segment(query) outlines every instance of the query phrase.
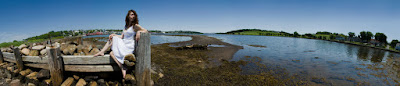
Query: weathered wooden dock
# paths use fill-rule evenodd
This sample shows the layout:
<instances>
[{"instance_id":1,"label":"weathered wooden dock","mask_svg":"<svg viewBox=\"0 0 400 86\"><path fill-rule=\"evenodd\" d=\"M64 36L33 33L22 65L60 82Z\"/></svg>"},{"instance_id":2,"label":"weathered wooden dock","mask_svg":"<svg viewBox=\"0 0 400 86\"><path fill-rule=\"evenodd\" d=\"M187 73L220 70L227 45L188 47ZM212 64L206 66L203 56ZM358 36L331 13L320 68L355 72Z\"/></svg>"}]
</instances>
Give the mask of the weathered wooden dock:
<instances>
[{"instance_id":1,"label":"weathered wooden dock","mask_svg":"<svg viewBox=\"0 0 400 86\"><path fill-rule=\"evenodd\" d=\"M14 53L0 52L0 63L7 62L15 63L17 65L17 69L21 71L28 67L46 69L50 70L51 80L53 85L58 86L63 82L64 76L64 71L79 72L112 72L121 70L116 66L111 66L117 63L108 55L93 57L95 56L79 56L65 55L61 55L59 48L54 47L47 50L47 56L22 56L18 48L14 48ZM137 81L137 86L149 86L151 77L150 73L151 63L150 33L141 33L141 37L138 41L135 54L136 54L135 76Z\"/></svg>"}]
</instances>

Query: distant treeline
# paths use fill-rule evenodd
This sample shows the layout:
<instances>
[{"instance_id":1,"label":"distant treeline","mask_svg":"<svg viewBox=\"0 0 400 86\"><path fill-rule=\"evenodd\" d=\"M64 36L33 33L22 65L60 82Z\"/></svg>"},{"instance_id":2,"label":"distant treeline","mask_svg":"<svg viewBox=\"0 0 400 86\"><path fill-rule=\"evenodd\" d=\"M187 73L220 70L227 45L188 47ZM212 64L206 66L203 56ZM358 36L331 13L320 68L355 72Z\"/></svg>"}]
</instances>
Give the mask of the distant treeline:
<instances>
[{"instance_id":1,"label":"distant treeline","mask_svg":"<svg viewBox=\"0 0 400 86\"><path fill-rule=\"evenodd\" d=\"M315 39L330 40L347 41L363 43L373 43L376 45L383 47L387 45L388 44L391 48L395 47L398 42L399 44L398 40L392 40L391 43L389 43L387 41L387 37L384 33L380 33L378 32L374 34L372 32L368 31L361 31L358 36L357 34L356 36L354 32L350 32L346 35L347 34L334 33L326 31L319 31L314 34L312 33L299 34L298 32L290 33L289 33L282 31L263 30L259 29L241 29L237 30L229 31L225 33L216 33L219 34L227 34L246 35L255 35L274 36L280 36L291 37L308 38Z\"/></svg>"}]
</instances>

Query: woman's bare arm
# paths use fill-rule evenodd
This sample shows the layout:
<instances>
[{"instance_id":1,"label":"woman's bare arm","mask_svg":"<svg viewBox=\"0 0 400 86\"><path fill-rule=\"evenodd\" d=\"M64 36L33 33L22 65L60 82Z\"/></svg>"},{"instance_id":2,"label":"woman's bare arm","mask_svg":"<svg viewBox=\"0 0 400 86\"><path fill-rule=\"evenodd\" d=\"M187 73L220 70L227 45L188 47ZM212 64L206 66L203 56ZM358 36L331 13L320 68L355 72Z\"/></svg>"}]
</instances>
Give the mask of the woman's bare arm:
<instances>
[{"instance_id":1,"label":"woman's bare arm","mask_svg":"<svg viewBox=\"0 0 400 86\"><path fill-rule=\"evenodd\" d=\"M138 25L134 25L140 30L137 31L135 39L136 40L138 41L140 38L140 33L148 33L147 29L145 29L139 25L137 24Z\"/></svg>"}]
</instances>

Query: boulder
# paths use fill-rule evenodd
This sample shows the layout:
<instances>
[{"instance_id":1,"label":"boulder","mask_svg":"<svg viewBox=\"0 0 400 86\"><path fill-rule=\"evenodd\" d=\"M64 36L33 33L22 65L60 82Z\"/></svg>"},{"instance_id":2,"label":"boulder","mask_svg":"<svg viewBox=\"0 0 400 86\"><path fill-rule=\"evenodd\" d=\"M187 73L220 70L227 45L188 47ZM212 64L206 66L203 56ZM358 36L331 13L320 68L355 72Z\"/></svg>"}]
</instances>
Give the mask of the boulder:
<instances>
[{"instance_id":1,"label":"boulder","mask_svg":"<svg viewBox=\"0 0 400 86\"><path fill-rule=\"evenodd\" d=\"M84 80L86 81L90 81L98 79L98 76L85 76Z\"/></svg>"},{"instance_id":2,"label":"boulder","mask_svg":"<svg viewBox=\"0 0 400 86\"><path fill-rule=\"evenodd\" d=\"M30 51L28 48L23 48L21 51L21 53L25 55L29 55Z\"/></svg>"},{"instance_id":3,"label":"boulder","mask_svg":"<svg viewBox=\"0 0 400 86\"><path fill-rule=\"evenodd\" d=\"M51 79L48 79L44 80L45 83L49 85L51 83Z\"/></svg>"},{"instance_id":4,"label":"boulder","mask_svg":"<svg viewBox=\"0 0 400 86\"><path fill-rule=\"evenodd\" d=\"M38 45L31 48L34 50L41 50L45 48L45 46L43 45Z\"/></svg>"},{"instance_id":5,"label":"boulder","mask_svg":"<svg viewBox=\"0 0 400 86\"><path fill-rule=\"evenodd\" d=\"M70 77L69 77L60 85L63 86L71 86L74 81L74 78Z\"/></svg>"},{"instance_id":6,"label":"boulder","mask_svg":"<svg viewBox=\"0 0 400 86\"><path fill-rule=\"evenodd\" d=\"M21 84L19 79L14 79L16 80L12 80L10 84L10 86L21 86L23 84Z\"/></svg>"},{"instance_id":7,"label":"boulder","mask_svg":"<svg viewBox=\"0 0 400 86\"><path fill-rule=\"evenodd\" d=\"M130 61L135 62L136 61L135 56L134 54L129 54L125 56L124 59Z\"/></svg>"},{"instance_id":8,"label":"boulder","mask_svg":"<svg viewBox=\"0 0 400 86\"><path fill-rule=\"evenodd\" d=\"M97 82L93 81L91 81L89 85L90 86L98 86Z\"/></svg>"},{"instance_id":9,"label":"boulder","mask_svg":"<svg viewBox=\"0 0 400 86\"><path fill-rule=\"evenodd\" d=\"M18 48L21 49L29 47L28 46L24 44L21 44Z\"/></svg>"},{"instance_id":10,"label":"boulder","mask_svg":"<svg viewBox=\"0 0 400 86\"><path fill-rule=\"evenodd\" d=\"M75 75L73 75L73 78L76 80L80 79L79 78L79 76Z\"/></svg>"},{"instance_id":11,"label":"boulder","mask_svg":"<svg viewBox=\"0 0 400 86\"><path fill-rule=\"evenodd\" d=\"M98 53L99 52L101 51L97 48L93 48L90 52L89 55L93 55Z\"/></svg>"},{"instance_id":12,"label":"boulder","mask_svg":"<svg viewBox=\"0 0 400 86\"><path fill-rule=\"evenodd\" d=\"M97 83L101 85L106 84L106 83L104 79L99 79L98 78Z\"/></svg>"},{"instance_id":13,"label":"boulder","mask_svg":"<svg viewBox=\"0 0 400 86\"><path fill-rule=\"evenodd\" d=\"M24 76L30 74L32 71L30 69L26 69L26 70L20 72L21 75Z\"/></svg>"},{"instance_id":14,"label":"boulder","mask_svg":"<svg viewBox=\"0 0 400 86\"><path fill-rule=\"evenodd\" d=\"M83 79L79 79L79 80L76 85L77 86L84 86L88 83Z\"/></svg>"},{"instance_id":15,"label":"boulder","mask_svg":"<svg viewBox=\"0 0 400 86\"><path fill-rule=\"evenodd\" d=\"M91 50L92 50L93 47L91 46L86 46L81 50L86 54L84 55L89 55Z\"/></svg>"},{"instance_id":16,"label":"boulder","mask_svg":"<svg viewBox=\"0 0 400 86\"><path fill-rule=\"evenodd\" d=\"M135 65L135 63L133 62L129 62L128 60L124 60L124 64L128 66L129 67L131 67Z\"/></svg>"},{"instance_id":17,"label":"boulder","mask_svg":"<svg viewBox=\"0 0 400 86\"><path fill-rule=\"evenodd\" d=\"M61 46L60 43L56 42L53 44L52 45L52 46L59 47Z\"/></svg>"},{"instance_id":18,"label":"boulder","mask_svg":"<svg viewBox=\"0 0 400 86\"><path fill-rule=\"evenodd\" d=\"M63 51L63 54L68 55L73 55L76 49L76 45L69 45L61 51Z\"/></svg>"},{"instance_id":19,"label":"boulder","mask_svg":"<svg viewBox=\"0 0 400 86\"><path fill-rule=\"evenodd\" d=\"M37 50L31 50L28 56L38 56L39 55L39 51Z\"/></svg>"},{"instance_id":20,"label":"boulder","mask_svg":"<svg viewBox=\"0 0 400 86\"><path fill-rule=\"evenodd\" d=\"M12 79L7 79L9 78L5 79L6 83L11 83Z\"/></svg>"},{"instance_id":21,"label":"boulder","mask_svg":"<svg viewBox=\"0 0 400 86\"><path fill-rule=\"evenodd\" d=\"M38 79L43 78L50 78L50 71L48 70L43 69L39 71L36 76Z\"/></svg>"},{"instance_id":22,"label":"boulder","mask_svg":"<svg viewBox=\"0 0 400 86\"><path fill-rule=\"evenodd\" d=\"M131 74L126 74L125 76L125 80L134 81L136 81L135 77Z\"/></svg>"},{"instance_id":23,"label":"boulder","mask_svg":"<svg viewBox=\"0 0 400 86\"><path fill-rule=\"evenodd\" d=\"M36 86L36 85L32 83L28 83L28 85L26 86Z\"/></svg>"},{"instance_id":24,"label":"boulder","mask_svg":"<svg viewBox=\"0 0 400 86\"><path fill-rule=\"evenodd\" d=\"M30 79L37 79L36 76L38 72L34 72L30 73L30 74L25 77L28 77Z\"/></svg>"},{"instance_id":25,"label":"boulder","mask_svg":"<svg viewBox=\"0 0 400 86\"><path fill-rule=\"evenodd\" d=\"M47 54L47 50L45 49L44 49L40 51L40 55L46 55Z\"/></svg>"}]
</instances>

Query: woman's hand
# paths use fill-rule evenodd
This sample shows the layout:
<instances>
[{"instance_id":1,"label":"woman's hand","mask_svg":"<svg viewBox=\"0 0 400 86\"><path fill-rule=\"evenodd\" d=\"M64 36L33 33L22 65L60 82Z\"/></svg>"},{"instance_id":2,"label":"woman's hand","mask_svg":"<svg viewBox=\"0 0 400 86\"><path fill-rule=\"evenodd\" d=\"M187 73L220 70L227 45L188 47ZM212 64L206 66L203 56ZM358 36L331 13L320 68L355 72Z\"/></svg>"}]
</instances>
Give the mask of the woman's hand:
<instances>
[{"instance_id":1,"label":"woman's hand","mask_svg":"<svg viewBox=\"0 0 400 86\"><path fill-rule=\"evenodd\" d=\"M109 40L112 40L113 36L116 36L116 34L110 34L109 36Z\"/></svg>"}]
</instances>

